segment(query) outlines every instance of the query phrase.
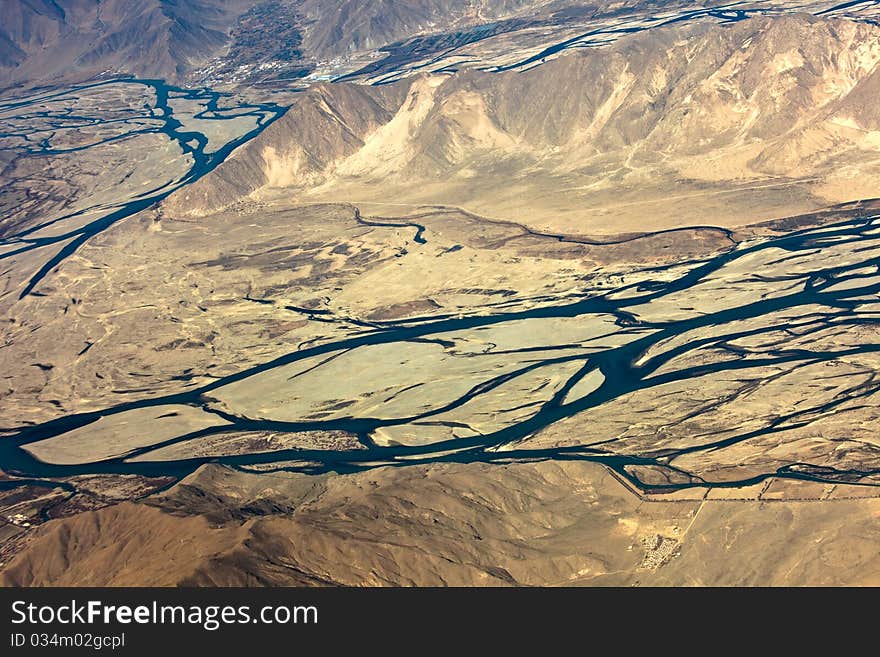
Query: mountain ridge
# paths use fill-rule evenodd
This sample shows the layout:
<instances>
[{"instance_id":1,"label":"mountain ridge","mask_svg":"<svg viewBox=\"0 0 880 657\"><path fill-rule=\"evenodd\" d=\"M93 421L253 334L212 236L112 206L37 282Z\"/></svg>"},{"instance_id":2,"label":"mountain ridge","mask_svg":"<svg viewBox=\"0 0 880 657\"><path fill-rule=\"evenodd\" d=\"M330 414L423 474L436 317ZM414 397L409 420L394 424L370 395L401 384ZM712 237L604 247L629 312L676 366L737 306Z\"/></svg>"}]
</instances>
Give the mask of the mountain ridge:
<instances>
[{"instance_id":1,"label":"mountain ridge","mask_svg":"<svg viewBox=\"0 0 880 657\"><path fill-rule=\"evenodd\" d=\"M868 176L859 184L866 190L880 179L880 113L869 99L880 92L880 27L843 20L792 15L743 21L731 27L684 26L652 31L601 50L569 53L528 72L489 73L468 69L452 75L423 75L386 85L361 87L345 83L316 85L298 96L286 117L239 151L211 176L165 201L166 211L196 216L216 211L248 195L256 199L282 189L303 202L336 200L381 202L390 189L401 203L462 205L480 214L508 217L518 203L525 207L512 218L563 211L552 199L562 193L582 203L551 224L557 229L590 206L600 206L625 192L638 201L638 187L661 196L671 184L688 193L804 183L805 211L853 199L841 186L836 167L867 166ZM743 219L771 218L777 201L772 199ZM572 229L596 229L599 218L575 222Z\"/></svg>"}]
</instances>

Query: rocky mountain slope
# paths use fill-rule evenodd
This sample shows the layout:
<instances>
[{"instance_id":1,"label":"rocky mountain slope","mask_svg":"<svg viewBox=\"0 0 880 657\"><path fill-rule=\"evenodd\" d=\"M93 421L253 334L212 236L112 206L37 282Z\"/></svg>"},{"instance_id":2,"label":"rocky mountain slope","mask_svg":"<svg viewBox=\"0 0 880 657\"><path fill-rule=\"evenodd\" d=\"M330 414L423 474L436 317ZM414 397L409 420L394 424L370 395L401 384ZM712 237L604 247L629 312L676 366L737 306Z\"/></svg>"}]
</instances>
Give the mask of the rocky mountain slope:
<instances>
[{"instance_id":1,"label":"rocky mountain slope","mask_svg":"<svg viewBox=\"0 0 880 657\"><path fill-rule=\"evenodd\" d=\"M462 205L477 213L529 222L533 226L565 232L622 231L649 215L651 228L710 221L733 225L875 195L880 179L880 114L873 100L880 90L880 28L867 24L794 15L772 19L753 19L728 27L671 27L642 34L606 49L568 54L531 71L494 74L471 70L452 75L427 75L373 88L346 84L318 85L298 97L288 115L238 152L222 169L168 201L173 212L198 215L216 210L249 194L259 199L281 189L301 200L385 201L392 195L396 203Z\"/></svg>"},{"instance_id":2,"label":"rocky mountain slope","mask_svg":"<svg viewBox=\"0 0 880 657\"><path fill-rule=\"evenodd\" d=\"M228 31L238 15L256 2L252 0L196 0L191 2L114 0L7 0L0 9L0 86L23 82L48 82L60 76L84 77L106 72L176 79L226 44Z\"/></svg>"},{"instance_id":3,"label":"rocky mountain slope","mask_svg":"<svg viewBox=\"0 0 880 657\"><path fill-rule=\"evenodd\" d=\"M266 478L208 466L147 505L127 503L45 525L26 551L12 561L0 576L4 585L313 586L342 585L402 586L617 585L877 585L876 499L759 501L738 490L731 499L652 499L646 504L596 464L544 462L499 466L453 464L377 470L365 474L322 478L280 473ZM823 536L821 552L814 550L815 536Z\"/></svg>"},{"instance_id":4,"label":"rocky mountain slope","mask_svg":"<svg viewBox=\"0 0 880 657\"><path fill-rule=\"evenodd\" d=\"M452 29L458 27L486 22L513 15L524 9L530 15L553 6L576 4L557 0L418 0L403 2L392 0L380 0L373 2L363 2L359 0L305 0L297 7L305 17L305 41L309 51L319 58L330 58L356 50L375 49L412 34Z\"/></svg>"}]
</instances>

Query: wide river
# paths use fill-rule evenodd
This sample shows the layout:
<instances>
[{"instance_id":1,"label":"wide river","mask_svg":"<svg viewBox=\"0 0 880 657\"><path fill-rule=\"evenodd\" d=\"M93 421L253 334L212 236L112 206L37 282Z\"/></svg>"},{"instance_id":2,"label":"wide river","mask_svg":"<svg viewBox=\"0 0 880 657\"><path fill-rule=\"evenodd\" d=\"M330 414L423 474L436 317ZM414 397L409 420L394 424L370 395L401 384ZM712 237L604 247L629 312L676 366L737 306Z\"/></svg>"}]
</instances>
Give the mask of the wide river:
<instances>
[{"instance_id":1,"label":"wide river","mask_svg":"<svg viewBox=\"0 0 880 657\"><path fill-rule=\"evenodd\" d=\"M464 316L445 315L365 326L363 332L304 348L185 392L120 404L94 412L67 415L35 426L10 430L0 442L0 467L24 479L3 486L31 484L60 477L87 474L125 474L182 478L209 461L235 468L278 463L278 468L311 472L352 472L383 465L401 466L436 462L504 462L535 459L584 460L600 462L641 488L673 489L707 484L685 476L682 483L645 485L630 466L652 466L671 471L670 459L694 452L710 453L773 431L794 417L781 417L766 427L667 451L662 457L621 452L613 444L529 450L527 438L558 422L579 415L588 419L592 410L632 393L695 377L710 377L761 366L778 366L831 361L880 351L880 343L866 342L827 350L779 349L761 358L724 359L676 369L663 368L675 359L712 341L716 343L778 330L781 311L820 307L828 310L813 331L877 322L873 315L858 311L876 300L880 287L875 275L880 265L880 237L873 217L862 217L733 246L709 259L654 269L635 282L613 290L585 292L579 296L544 300L535 308L510 310L489 307ZM530 348L539 355L518 370L475 383L465 395L417 416L393 418L347 417L321 421L288 422L250 419L209 408L205 398L227 386L315 356L379 345L402 344L519 321L614 316L621 331L638 332L636 338L599 351L560 355L537 344ZM47 236L32 228L2 239L3 245L14 247L0 254L0 260L46 246L61 246L29 278L19 298L32 294L38 282L92 237L122 220L157 204L170 194L212 172L237 147L251 139L284 114L285 108L270 104L235 104L221 108L227 97L207 89L185 90L154 80L125 79L43 94L23 101L0 102L0 112L21 109L35 111L58 96L71 97L105 85L140 85L152 92L153 103L144 109L152 122L147 130L166 136L190 158L190 168L175 180L132 198L95 219L76 224L76 215L58 219L72 222L77 227ZM22 447L134 409L176 404L192 406L221 416L228 424L197 431L112 459L76 465L42 463ZM528 418L489 433L417 446L378 446L372 437L377 429L425 421L492 393L512 379L559 363L579 363L575 374ZM779 252L811 258L827 249L843 254L829 265L816 256L815 270L791 278L792 285L784 294L757 293L723 308L660 320L644 321L637 310L687 292L724 273L744 258L767 263L777 262ZM361 449L286 449L261 453L156 461L130 461L134 457L158 448L225 432L284 432L341 431L358 436ZM745 480L716 482L712 486L743 486L773 476L824 481L859 481L880 473L880 462L863 469L834 469L793 462ZM209 138L175 117L172 99L196 102L203 108L194 118L223 122L250 115L256 127L209 150ZM868 385L840 399L818 403L812 412L828 412L841 403L871 396L878 390ZM567 395L583 378L601 372L603 382L588 394L570 401ZM413 242L426 243L425 227L417 224L378 223L359 218L366 225L410 226L417 230ZM766 319L759 328L744 328L743 320ZM672 349L660 347L678 336L689 336ZM47 143L40 147L50 156L54 149ZM694 336L709 330L712 340Z\"/></svg>"}]
</instances>

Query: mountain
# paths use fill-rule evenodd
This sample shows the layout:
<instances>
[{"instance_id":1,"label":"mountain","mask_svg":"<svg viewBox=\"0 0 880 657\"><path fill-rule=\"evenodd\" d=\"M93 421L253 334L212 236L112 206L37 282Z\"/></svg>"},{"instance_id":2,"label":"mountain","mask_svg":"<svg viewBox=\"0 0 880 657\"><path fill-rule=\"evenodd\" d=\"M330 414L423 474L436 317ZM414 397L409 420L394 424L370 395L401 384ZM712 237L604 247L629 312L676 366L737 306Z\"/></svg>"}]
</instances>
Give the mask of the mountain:
<instances>
[{"instance_id":1,"label":"mountain","mask_svg":"<svg viewBox=\"0 0 880 657\"><path fill-rule=\"evenodd\" d=\"M480 214L514 219L559 232L631 231L650 209L652 227L711 221L735 225L770 216L784 216L838 202L874 196L880 177L880 115L873 100L880 91L880 28L874 25L795 14L771 19L755 19L728 26L675 26L643 33L604 49L570 53L527 72L490 73L467 69L454 75L424 75L370 88L344 83L316 85L298 96L285 117L243 148L212 175L168 200L167 211L195 216L222 208L249 194L256 199L281 191L303 201L383 201L392 195L397 203L462 205ZM680 196L689 199L683 215L676 202Z\"/></svg>"},{"instance_id":2,"label":"mountain","mask_svg":"<svg viewBox=\"0 0 880 657\"><path fill-rule=\"evenodd\" d=\"M379 0L371 2L360 0L149 0L6 0L0 7L0 86L77 81L101 74L159 77L171 82L236 88L271 82L280 89L311 74L320 79L349 78L382 83L418 72L457 70L462 67L492 70L527 69L570 49L604 47L623 36L685 24L731 24L756 16L771 16L800 11L876 24L877 10L875 4L847 3L829 9L824 2L795 3L786 1L748 5L734 9L719 0L711 0L696 6L685 1L627 0L612 3L577 0Z\"/></svg>"},{"instance_id":3,"label":"mountain","mask_svg":"<svg viewBox=\"0 0 880 657\"><path fill-rule=\"evenodd\" d=\"M240 0L9 0L0 6L0 87L16 97L2 102L0 259L0 371L0 585L814 585L878 584L880 360L876 307L880 242L880 26L866 19L880 4L842 3L822 17L773 8L824 10L830 3L757 3L724 7L677 2ZM176 80L191 91L164 94L156 81L111 80L66 91L72 80L122 73Z\"/></svg>"},{"instance_id":4,"label":"mountain","mask_svg":"<svg viewBox=\"0 0 880 657\"><path fill-rule=\"evenodd\" d=\"M140 76L178 79L187 71L206 60L225 45L229 31L238 15L257 2L250 0L195 0L184 2L172 0L5 0L0 11L0 86L21 82L49 81L60 76L85 77L103 72L126 73Z\"/></svg>"},{"instance_id":5,"label":"mountain","mask_svg":"<svg viewBox=\"0 0 880 657\"><path fill-rule=\"evenodd\" d=\"M212 73L223 72L226 80L239 80L241 69L262 64L275 68L291 67L300 74L308 71L310 62L347 55L354 51L375 49L420 32L441 31L491 21L523 9L535 11L558 3L545 0L504 0L495 3L482 0L433 0L364 2L353 0L191 0L6 0L0 8L0 87L23 82L48 81L62 77L79 79L102 73L131 74L143 77L160 77L176 83L205 66Z\"/></svg>"},{"instance_id":6,"label":"mountain","mask_svg":"<svg viewBox=\"0 0 880 657\"><path fill-rule=\"evenodd\" d=\"M371 2L356 0L304 0L298 4L298 9L305 17L305 42L309 51L319 58L330 58L356 50L372 50L413 34L448 30L469 25L484 23L511 16L524 9L531 15L554 6L580 4L555 0L412 0L405 2L394 0L378 0Z\"/></svg>"},{"instance_id":7,"label":"mountain","mask_svg":"<svg viewBox=\"0 0 880 657\"><path fill-rule=\"evenodd\" d=\"M472 463L377 469L368 473L321 478L280 472L269 479L210 465L147 505L129 502L49 523L40 529L26 550L15 556L0 577L5 586L328 586L671 585L877 585L878 555L870 546L878 539L876 499L838 499L832 509L808 500L780 504L752 499L703 503L698 499L665 500L659 495L646 504L597 464L543 461L498 467ZM664 546L676 544L676 556L663 555ZM820 553L813 546L817 535L825 536Z\"/></svg>"}]
</instances>

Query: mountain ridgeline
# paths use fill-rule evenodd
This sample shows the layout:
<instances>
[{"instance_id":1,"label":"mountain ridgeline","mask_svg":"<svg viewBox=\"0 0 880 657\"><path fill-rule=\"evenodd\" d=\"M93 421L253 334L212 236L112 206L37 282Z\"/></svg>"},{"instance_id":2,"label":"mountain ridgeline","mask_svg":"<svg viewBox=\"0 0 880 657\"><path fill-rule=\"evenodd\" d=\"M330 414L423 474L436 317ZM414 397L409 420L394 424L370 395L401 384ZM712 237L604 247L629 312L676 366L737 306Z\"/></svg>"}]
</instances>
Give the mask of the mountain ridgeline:
<instances>
[{"instance_id":1,"label":"mountain ridgeline","mask_svg":"<svg viewBox=\"0 0 880 657\"><path fill-rule=\"evenodd\" d=\"M492 73L468 70L451 75L424 75L386 85L368 87L343 83L316 85L298 96L287 116L244 147L211 176L170 198L164 207L173 213L203 216L246 197L284 188L305 200L333 195L341 200L364 197L370 189L397 190L404 201L466 203L481 195L484 210L494 210L492 198L513 195L526 206L560 193L574 193L591 186L608 191L637 187L663 189L667 183L703 189L717 184L752 185L807 181L817 205L840 200L836 172L847 166L862 166L866 190L876 182L871 165L880 152L880 113L874 100L880 90L880 28L869 24L794 15L770 19L751 19L729 27L684 25L641 34L604 49L569 53L527 72ZM537 179L541 184L536 194L516 195Z\"/></svg>"},{"instance_id":2,"label":"mountain ridgeline","mask_svg":"<svg viewBox=\"0 0 880 657\"><path fill-rule=\"evenodd\" d=\"M134 1L130 0L7 0L0 9L0 87L27 81L47 82L66 77L81 79L102 73L129 74L178 80L193 66L206 60L226 43L228 30L242 11L254 3L247 0L195 0L184 2L165 0Z\"/></svg>"},{"instance_id":3,"label":"mountain ridgeline","mask_svg":"<svg viewBox=\"0 0 880 657\"><path fill-rule=\"evenodd\" d=\"M573 3L541 0L433 0L364 2L355 0L135 0L5 0L0 7L0 88L23 83L81 80L100 74L123 74L160 78L177 83L191 79L194 72L204 66L245 66L268 61L278 65L293 65L337 57L354 51L376 49L416 33L448 30L549 7L569 6ZM599 11L594 3L579 10ZM291 49L291 42L302 43L302 49Z\"/></svg>"}]
</instances>

